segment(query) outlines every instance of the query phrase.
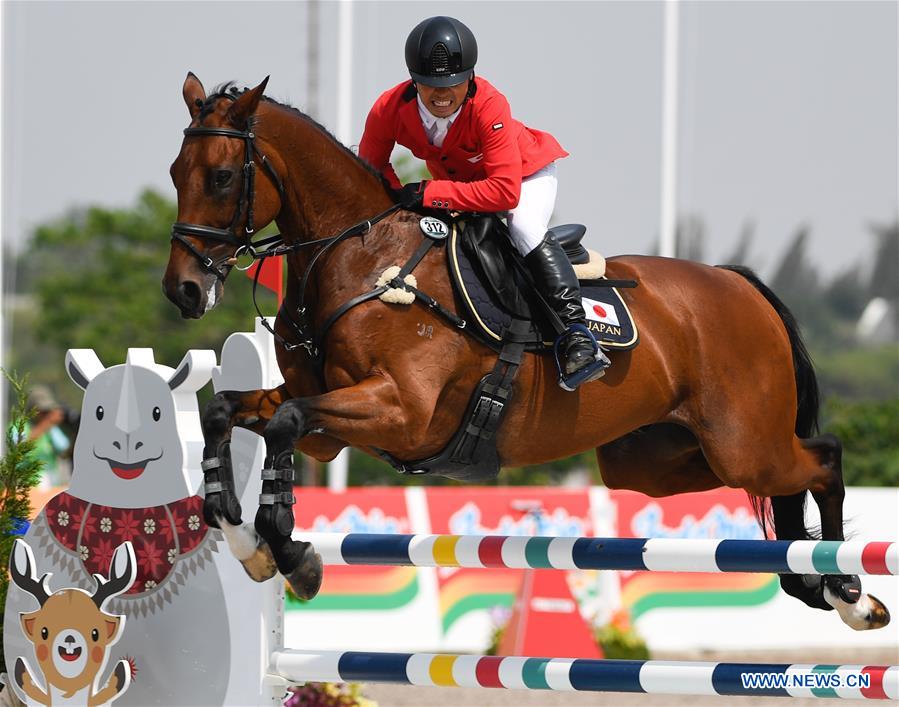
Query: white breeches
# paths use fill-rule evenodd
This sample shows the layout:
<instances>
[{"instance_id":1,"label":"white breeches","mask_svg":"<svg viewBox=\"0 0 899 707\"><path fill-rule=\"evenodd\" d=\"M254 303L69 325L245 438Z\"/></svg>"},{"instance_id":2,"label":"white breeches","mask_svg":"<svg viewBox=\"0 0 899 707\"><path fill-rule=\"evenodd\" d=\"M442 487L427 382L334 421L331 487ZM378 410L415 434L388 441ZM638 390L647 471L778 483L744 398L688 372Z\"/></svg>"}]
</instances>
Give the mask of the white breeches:
<instances>
[{"instance_id":1,"label":"white breeches","mask_svg":"<svg viewBox=\"0 0 899 707\"><path fill-rule=\"evenodd\" d=\"M548 229L548 225L554 209L557 191L556 163L551 163L523 180L518 205L507 213L507 222L509 226L510 238L514 246L522 256L527 255L542 242Z\"/></svg>"}]
</instances>

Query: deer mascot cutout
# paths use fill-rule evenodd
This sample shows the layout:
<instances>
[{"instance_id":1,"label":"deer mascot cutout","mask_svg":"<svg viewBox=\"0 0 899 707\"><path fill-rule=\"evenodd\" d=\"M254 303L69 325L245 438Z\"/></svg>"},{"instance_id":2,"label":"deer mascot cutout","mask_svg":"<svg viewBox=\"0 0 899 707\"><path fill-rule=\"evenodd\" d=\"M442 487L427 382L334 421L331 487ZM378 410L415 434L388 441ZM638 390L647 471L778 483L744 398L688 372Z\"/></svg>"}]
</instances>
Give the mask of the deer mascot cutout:
<instances>
[{"instance_id":1,"label":"deer mascot cutout","mask_svg":"<svg viewBox=\"0 0 899 707\"><path fill-rule=\"evenodd\" d=\"M103 607L111 598L125 592L133 584L136 574L136 560L131 543L123 543L114 551L110 564L108 580L95 573L96 589L92 594L77 588L66 588L51 593L47 585L52 573L46 573L38 580L35 560L31 549L23 540L16 540L10 561L10 577L15 584L39 603L39 609L19 614L22 629L35 648L35 653L43 680L38 676L26 659L19 657L15 661L14 677L16 685L25 694L29 705L107 705L124 693L131 683L132 673L128 660L118 660L104 686L100 688L101 680L111 647L121 638L126 617L103 612Z\"/></svg>"}]
</instances>

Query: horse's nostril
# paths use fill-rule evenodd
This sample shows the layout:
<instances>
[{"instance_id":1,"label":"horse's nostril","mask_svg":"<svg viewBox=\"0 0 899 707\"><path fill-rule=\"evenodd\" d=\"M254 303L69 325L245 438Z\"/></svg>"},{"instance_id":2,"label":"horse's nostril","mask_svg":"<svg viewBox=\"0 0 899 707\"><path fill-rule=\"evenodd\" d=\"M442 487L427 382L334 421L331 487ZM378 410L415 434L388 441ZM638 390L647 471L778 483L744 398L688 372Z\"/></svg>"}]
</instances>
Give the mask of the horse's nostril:
<instances>
[{"instance_id":1,"label":"horse's nostril","mask_svg":"<svg viewBox=\"0 0 899 707\"><path fill-rule=\"evenodd\" d=\"M119 442L115 441L113 442L113 446L117 449L121 450L121 446Z\"/></svg>"},{"instance_id":2,"label":"horse's nostril","mask_svg":"<svg viewBox=\"0 0 899 707\"><path fill-rule=\"evenodd\" d=\"M196 308L200 303L202 292L197 283L193 281L188 280L182 282L179 286L179 292L182 303L191 308Z\"/></svg>"}]
</instances>

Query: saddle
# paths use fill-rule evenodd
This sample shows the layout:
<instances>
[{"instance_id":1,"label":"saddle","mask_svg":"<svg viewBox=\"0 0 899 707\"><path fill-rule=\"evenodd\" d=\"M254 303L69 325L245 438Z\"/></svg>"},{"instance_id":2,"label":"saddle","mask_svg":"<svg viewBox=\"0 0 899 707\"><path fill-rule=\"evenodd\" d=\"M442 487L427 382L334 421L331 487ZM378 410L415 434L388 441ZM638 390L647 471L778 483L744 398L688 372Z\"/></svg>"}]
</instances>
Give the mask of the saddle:
<instances>
[{"instance_id":1,"label":"saddle","mask_svg":"<svg viewBox=\"0 0 899 707\"><path fill-rule=\"evenodd\" d=\"M545 304L539 297L522 258L511 246L505 224L496 217L469 214L449 223L431 216L422 218L421 227L426 239L406 265L389 274L373 293L388 302L401 303L400 292L409 295L405 303L420 300L457 326L499 352L494 369L478 383L472 395L461 425L444 450L428 459L401 461L382 449L372 449L401 473L416 474L432 473L467 482L483 482L495 478L502 464L496 448L496 436L513 391L513 383L524 352L550 352L557 336ZM596 270L580 284L588 327L604 347L622 350L633 348L638 342L638 333L632 317L616 287L636 287L634 281L609 281ZM464 319L448 311L409 281L409 275L429 248L445 243L451 281L465 308ZM574 265L587 265L592 258L580 242L586 230L584 226L572 224L550 229Z\"/></svg>"},{"instance_id":2,"label":"saddle","mask_svg":"<svg viewBox=\"0 0 899 707\"><path fill-rule=\"evenodd\" d=\"M495 350L502 349L503 333L509 329L513 319L526 320L525 350L539 352L549 350L558 336L535 289L523 259L511 245L506 224L494 216L472 216L452 224L447 244L447 251L451 279L466 309L472 333ZM605 349L629 350L638 344L638 332L632 317L616 286L635 286L632 282L621 283L608 281L602 274L605 264L591 270L578 267L590 264L591 256L581 243L587 227L579 224L555 226L550 231L562 246L579 276L588 327ZM587 270L585 278L579 270Z\"/></svg>"}]
</instances>

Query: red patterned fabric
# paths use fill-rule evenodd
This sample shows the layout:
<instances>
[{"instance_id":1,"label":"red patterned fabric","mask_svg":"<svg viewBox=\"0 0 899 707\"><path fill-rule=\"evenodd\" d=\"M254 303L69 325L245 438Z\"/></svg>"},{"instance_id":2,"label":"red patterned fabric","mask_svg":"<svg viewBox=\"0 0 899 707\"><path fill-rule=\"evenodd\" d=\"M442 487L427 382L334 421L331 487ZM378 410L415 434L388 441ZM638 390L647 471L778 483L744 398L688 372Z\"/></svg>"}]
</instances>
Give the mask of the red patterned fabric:
<instances>
[{"instance_id":1,"label":"red patterned fabric","mask_svg":"<svg viewBox=\"0 0 899 707\"><path fill-rule=\"evenodd\" d=\"M209 530L202 516L203 497L193 496L166 505L143 508L117 508L92 504L63 492L50 500L45 509L46 518L52 534L61 545L79 555L85 571L107 576L114 549L126 541L132 541L138 565L136 581L126 593L133 594L151 590L167 578L179 557L195 549L204 539Z\"/></svg>"}]
</instances>

